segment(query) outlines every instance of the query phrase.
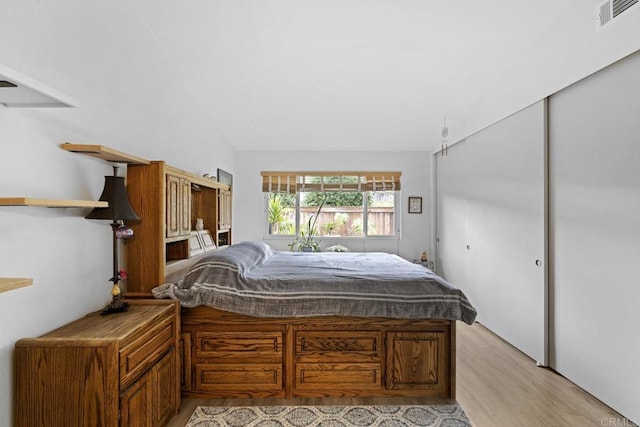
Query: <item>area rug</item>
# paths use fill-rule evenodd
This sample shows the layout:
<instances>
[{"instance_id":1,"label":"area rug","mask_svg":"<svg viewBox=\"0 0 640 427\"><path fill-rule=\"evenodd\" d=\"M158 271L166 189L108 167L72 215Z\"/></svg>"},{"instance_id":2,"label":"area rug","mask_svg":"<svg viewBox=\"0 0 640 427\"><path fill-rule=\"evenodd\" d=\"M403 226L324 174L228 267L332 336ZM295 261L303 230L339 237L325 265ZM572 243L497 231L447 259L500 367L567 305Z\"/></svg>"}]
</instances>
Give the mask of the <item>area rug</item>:
<instances>
[{"instance_id":1,"label":"area rug","mask_svg":"<svg viewBox=\"0 0 640 427\"><path fill-rule=\"evenodd\" d=\"M394 427L426 426L433 427L466 427L472 425L462 408L458 405L378 405L374 406L289 406L231 407L219 406L199 407L195 410L186 427L340 427L365 426Z\"/></svg>"}]
</instances>

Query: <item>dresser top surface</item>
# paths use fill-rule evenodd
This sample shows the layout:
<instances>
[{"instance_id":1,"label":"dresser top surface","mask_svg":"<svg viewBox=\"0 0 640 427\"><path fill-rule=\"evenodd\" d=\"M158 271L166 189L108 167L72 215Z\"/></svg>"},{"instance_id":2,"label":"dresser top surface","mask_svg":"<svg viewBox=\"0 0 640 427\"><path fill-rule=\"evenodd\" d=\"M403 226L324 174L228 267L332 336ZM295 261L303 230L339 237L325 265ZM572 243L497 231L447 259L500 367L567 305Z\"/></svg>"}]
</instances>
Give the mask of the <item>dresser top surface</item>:
<instances>
[{"instance_id":1,"label":"dresser top surface","mask_svg":"<svg viewBox=\"0 0 640 427\"><path fill-rule=\"evenodd\" d=\"M131 304L127 312L101 315L101 311L94 312L41 336L40 338L91 339L122 340L135 332L155 324L162 319L169 317L175 312L175 304L167 301L157 301L159 303Z\"/></svg>"}]
</instances>

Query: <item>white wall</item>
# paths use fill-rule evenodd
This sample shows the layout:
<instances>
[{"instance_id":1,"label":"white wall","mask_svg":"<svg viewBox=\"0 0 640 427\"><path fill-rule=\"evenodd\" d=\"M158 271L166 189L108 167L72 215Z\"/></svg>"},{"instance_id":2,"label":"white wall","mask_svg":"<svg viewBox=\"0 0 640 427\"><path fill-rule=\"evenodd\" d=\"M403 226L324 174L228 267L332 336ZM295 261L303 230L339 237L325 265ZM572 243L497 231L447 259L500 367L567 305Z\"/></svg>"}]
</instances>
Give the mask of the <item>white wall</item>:
<instances>
[{"instance_id":1,"label":"white wall","mask_svg":"<svg viewBox=\"0 0 640 427\"><path fill-rule=\"evenodd\" d=\"M638 303L640 299L640 169L638 165L640 158L640 86L637 81L640 74L640 51L633 55L550 97L550 176L553 274L552 311L553 340L552 367L636 423L640 423L640 342L638 330Z\"/></svg>"},{"instance_id":2,"label":"white wall","mask_svg":"<svg viewBox=\"0 0 640 427\"><path fill-rule=\"evenodd\" d=\"M18 338L37 336L100 307L110 300L111 254L111 231L107 223L83 219L88 209L53 209L30 207L0 207L0 277L33 277L33 286L7 292L0 294L0 425L10 426L13 389L13 345ZM0 107L0 139L3 145L0 161L0 197L18 196L96 200L100 194L104 180L103 176L110 173L107 163L84 159L58 148L59 143L77 136L69 129L34 118L32 114Z\"/></svg>"},{"instance_id":3,"label":"white wall","mask_svg":"<svg viewBox=\"0 0 640 427\"><path fill-rule=\"evenodd\" d=\"M520 54L514 54L500 60L501 69L487 78L494 80L491 88L475 105L469 105L462 117L460 127L469 133L459 133L455 121L457 117L451 117L453 124L450 128L450 141L456 141L485 128L505 117L552 94L634 52L640 48L640 9L637 5L622 13L603 29L596 30L596 20L598 7L604 0L574 0L565 3L561 2L550 6L552 20L540 26L538 36L529 43L525 43L520 46ZM538 15L531 15L531 20L537 20Z\"/></svg>"},{"instance_id":4,"label":"white wall","mask_svg":"<svg viewBox=\"0 0 640 427\"><path fill-rule=\"evenodd\" d=\"M340 243L355 251L384 251L398 254L407 259L418 258L421 250L432 251L428 244L431 240L429 224L431 220L430 209L428 205L431 168L428 154L424 152L316 152L312 151L286 152L243 151L236 153L237 162L236 167L237 175L234 176L234 190L235 205L233 231L233 241L263 240L263 195L261 191L261 171L311 170L318 171L360 170L373 171L378 170L401 171L401 240L367 239L365 246L360 242L345 239L330 242L323 238L322 246ZM407 200L408 196L423 196L423 214L407 214ZM288 250L287 245L291 239L281 240L270 239L264 240L277 250Z\"/></svg>"}]
</instances>

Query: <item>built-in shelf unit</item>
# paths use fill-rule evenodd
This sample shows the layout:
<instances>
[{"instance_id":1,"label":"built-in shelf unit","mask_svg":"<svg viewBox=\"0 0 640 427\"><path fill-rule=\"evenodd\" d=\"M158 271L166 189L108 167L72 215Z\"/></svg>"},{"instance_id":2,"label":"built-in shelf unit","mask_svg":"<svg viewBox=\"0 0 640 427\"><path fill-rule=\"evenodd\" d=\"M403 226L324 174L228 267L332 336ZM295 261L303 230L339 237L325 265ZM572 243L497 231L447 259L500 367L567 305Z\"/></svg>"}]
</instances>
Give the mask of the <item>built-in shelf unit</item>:
<instances>
[{"instance_id":1,"label":"built-in shelf unit","mask_svg":"<svg viewBox=\"0 0 640 427\"><path fill-rule=\"evenodd\" d=\"M202 251L197 250L197 239L194 235L197 219L202 219L204 229L208 231L217 248L231 244L231 187L211 179L198 176L171 166L162 161L153 161L147 165L130 165L127 169L127 187L131 205L141 219L140 223L131 225L134 231L134 238L127 242L127 264L128 268L127 293L132 296L164 283L166 276L197 257L205 255L208 249L205 244Z\"/></svg>"}]
</instances>

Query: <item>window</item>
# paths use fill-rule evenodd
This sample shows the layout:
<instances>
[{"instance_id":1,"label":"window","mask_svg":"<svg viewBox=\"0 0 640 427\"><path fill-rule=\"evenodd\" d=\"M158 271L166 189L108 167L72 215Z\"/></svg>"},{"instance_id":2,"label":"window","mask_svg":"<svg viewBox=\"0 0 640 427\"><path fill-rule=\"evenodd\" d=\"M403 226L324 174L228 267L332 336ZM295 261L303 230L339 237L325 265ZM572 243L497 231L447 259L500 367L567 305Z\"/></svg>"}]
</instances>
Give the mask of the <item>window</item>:
<instances>
[{"instance_id":1,"label":"window","mask_svg":"<svg viewBox=\"0 0 640 427\"><path fill-rule=\"evenodd\" d=\"M308 235L311 228L318 237L351 237L356 238L375 237L396 237L398 228L397 202L400 188L400 172L388 172L350 173L344 172L262 172L266 211L266 235L271 236L285 236Z\"/></svg>"}]
</instances>

